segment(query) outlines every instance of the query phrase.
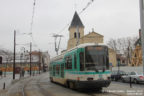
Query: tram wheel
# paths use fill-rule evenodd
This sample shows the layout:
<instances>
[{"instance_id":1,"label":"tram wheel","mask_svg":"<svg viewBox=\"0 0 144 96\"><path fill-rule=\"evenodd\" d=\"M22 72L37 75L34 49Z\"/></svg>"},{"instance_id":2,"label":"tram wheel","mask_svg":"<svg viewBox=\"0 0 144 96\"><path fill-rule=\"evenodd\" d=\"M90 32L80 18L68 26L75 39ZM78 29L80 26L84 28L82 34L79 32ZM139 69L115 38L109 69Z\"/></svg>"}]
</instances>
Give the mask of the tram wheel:
<instances>
[{"instance_id":1,"label":"tram wheel","mask_svg":"<svg viewBox=\"0 0 144 96\"><path fill-rule=\"evenodd\" d=\"M75 89L75 85L74 82L69 82L69 88L71 89Z\"/></svg>"},{"instance_id":2,"label":"tram wheel","mask_svg":"<svg viewBox=\"0 0 144 96\"><path fill-rule=\"evenodd\" d=\"M53 78L51 76L50 78L50 82L53 82Z\"/></svg>"},{"instance_id":3,"label":"tram wheel","mask_svg":"<svg viewBox=\"0 0 144 96\"><path fill-rule=\"evenodd\" d=\"M97 92L101 92L102 90L101 86L100 88L97 88L96 90Z\"/></svg>"}]
</instances>

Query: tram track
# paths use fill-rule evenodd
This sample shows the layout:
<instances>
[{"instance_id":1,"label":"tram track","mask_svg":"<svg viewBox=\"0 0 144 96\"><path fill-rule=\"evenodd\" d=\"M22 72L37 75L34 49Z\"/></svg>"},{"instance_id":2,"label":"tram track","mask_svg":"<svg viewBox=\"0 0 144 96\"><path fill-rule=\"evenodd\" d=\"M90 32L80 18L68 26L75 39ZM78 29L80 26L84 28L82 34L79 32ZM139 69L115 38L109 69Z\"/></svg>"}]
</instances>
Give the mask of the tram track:
<instances>
[{"instance_id":1,"label":"tram track","mask_svg":"<svg viewBox=\"0 0 144 96\"><path fill-rule=\"evenodd\" d=\"M116 93L108 92L105 91L99 92L92 90L91 92L87 91L84 92L84 93L89 95L90 96L126 96L128 95Z\"/></svg>"},{"instance_id":2,"label":"tram track","mask_svg":"<svg viewBox=\"0 0 144 96\"><path fill-rule=\"evenodd\" d=\"M78 92L78 94L85 94L86 95L87 93L87 96L127 96L123 94L122 94L107 92L91 92L93 93L85 92L80 92L75 90L71 90L75 93L76 92ZM41 95L42 96L57 96L56 93L52 93L47 90L48 89L43 88L43 87L40 82L41 79L39 79L35 85L39 88L39 91L38 91ZM30 92L26 91L26 87L29 87L27 85L31 84L29 83L31 82L27 83L27 84L23 86L22 91L22 96L38 96L40 95L32 94L26 94ZM65 96L64 94L63 96Z\"/></svg>"},{"instance_id":3,"label":"tram track","mask_svg":"<svg viewBox=\"0 0 144 96\"><path fill-rule=\"evenodd\" d=\"M41 78L39 79L38 80L36 84L37 84L37 85L41 91L40 92L45 96L55 96L49 92L47 91L49 90L47 90L41 86L41 81L40 83Z\"/></svg>"},{"instance_id":4,"label":"tram track","mask_svg":"<svg viewBox=\"0 0 144 96\"><path fill-rule=\"evenodd\" d=\"M42 87L40 82L42 78L40 78L36 80L35 78L36 82L31 82L34 80L30 79L30 80L24 82L23 87L21 89L21 96L40 96L38 95L43 96L55 96L51 94L49 92L43 88ZM32 90L36 92L40 94L32 94L32 92L31 91L27 89L30 85L35 86L38 88L38 91L34 90ZM34 83L34 84L33 85L33 83Z\"/></svg>"},{"instance_id":5,"label":"tram track","mask_svg":"<svg viewBox=\"0 0 144 96\"><path fill-rule=\"evenodd\" d=\"M50 83L47 77L46 78L42 76L45 76L43 75L41 76L39 78L39 75L37 79L37 77L34 77L23 82L23 86L21 88L21 95L19 96L73 96L72 94L76 94L74 96L128 96L126 95L117 93L109 92L108 92L105 90L101 92L97 92L93 90L89 91L90 90L82 91L82 92L74 90L68 89L62 86L56 84ZM54 90L56 91L53 91Z\"/></svg>"},{"instance_id":6,"label":"tram track","mask_svg":"<svg viewBox=\"0 0 144 96\"><path fill-rule=\"evenodd\" d=\"M27 82L25 81L21 89L21 92L22 96L27 96L26 93L25 87L26 89L27 84L29 84L32 79L28 80Z\"/></svg>"}]
</instances>

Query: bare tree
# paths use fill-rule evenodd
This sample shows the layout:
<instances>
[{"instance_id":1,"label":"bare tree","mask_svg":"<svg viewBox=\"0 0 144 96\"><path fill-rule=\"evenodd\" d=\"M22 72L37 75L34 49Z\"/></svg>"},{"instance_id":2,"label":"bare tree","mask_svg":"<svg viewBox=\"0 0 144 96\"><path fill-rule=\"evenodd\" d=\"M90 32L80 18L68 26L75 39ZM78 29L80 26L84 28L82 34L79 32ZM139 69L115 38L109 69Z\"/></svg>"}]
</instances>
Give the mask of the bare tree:
<instances>
[{"instance_id":1,"label":"bare tree","mask_svg":"<svg viewBox=\"0 0 144 96\"><path fill-rule=\"evenodd\" d=\"M1 54L4 58L4 59L9 61L12 60L13 56L12 52L10 50L4 49L0 49L0 56Z\"/></svg>"},{"instance_id":2,"label":"bare tree","mask_svg":"<svg viewBox=\"0 0 144 96\"><path fill-rule=\"evenodd\" d=\"M138 38L139 37L125 37L125 38L111 39L109 40L107 44L109 47L110 48L111 48L118 53L123 54L126 58L128 54L131 55L133 50L134 50L135 46L136 45L134 45L136 41Z\"/></svg>"},{"instance_id":3,"label":"bare tree","mask_svg":"<svg viewBox=\"0 0 144 96\"><path fill-rule=\"evenodd\" d=\"M110 48L114 50L115 51L117 51L117 41L114 39L110 39L107 44L109 47Z\"/></svg>"}]
</instances>

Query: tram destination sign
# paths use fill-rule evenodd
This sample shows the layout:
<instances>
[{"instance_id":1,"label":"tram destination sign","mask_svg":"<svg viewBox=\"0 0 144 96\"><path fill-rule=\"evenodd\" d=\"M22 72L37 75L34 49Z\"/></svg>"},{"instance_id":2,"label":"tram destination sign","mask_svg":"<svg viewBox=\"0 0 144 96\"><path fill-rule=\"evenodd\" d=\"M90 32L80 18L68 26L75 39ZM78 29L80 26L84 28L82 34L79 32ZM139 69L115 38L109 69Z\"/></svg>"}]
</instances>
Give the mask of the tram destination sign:
<instances>
[{"instance_id":1,"label":"tram destination sign","mask_svg":"<svg viewBox=\"0 0 144 96\"><path fill-rule=\"evenodd\" d=\"M104 49L104 47L100 46L90 46L86 47L86 50L88 51L92 50L96 50L100 51Z\"/></svg>"}]
</instances>

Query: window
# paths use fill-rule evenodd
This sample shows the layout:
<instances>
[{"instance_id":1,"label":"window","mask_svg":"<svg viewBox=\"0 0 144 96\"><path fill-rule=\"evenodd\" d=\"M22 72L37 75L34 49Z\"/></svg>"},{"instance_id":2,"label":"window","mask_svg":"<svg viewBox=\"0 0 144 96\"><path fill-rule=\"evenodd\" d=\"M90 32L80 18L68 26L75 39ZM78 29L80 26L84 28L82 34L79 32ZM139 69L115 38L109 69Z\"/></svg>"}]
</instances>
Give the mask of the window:
<instances>
[{"instance_id":1,"label":"window","mask_svg":"<svg viewBox=\"0 0 144 96\"><path fill-rule=\"evenodd\" d=\"M66 56L66 69L72 69L72 56L68 56L67 58Z\"/></svg>"},{"instance_id":2,"label":"window","mask_svg":"<svg viewBox=\"0 0 144 96\"><path fill-rule=\"evenodd\" d=\"M60 65L56 65L56 75L59 75L60 73Z\"/></svg>"},{"instance_id":3,"label":"window","mask_svg":"<svg viewBox=\"0 0 144 96\"><path fill-rule=\"evenodd\" d=\"M84 69L84 53L82 51L80 54L80 71L83 71Z\"/></svg>"},{"instance_id":4,"label":"window","mask_svg":"<svg viewBox=\"0 0 144 96\"><path fill-rule=\"evenodd\" d=\"M74 38L78 37L76 35L76 31L74 34Z\"/></svg>"},{"instance_id":5,"label":"window","mask_svg":"<svg viewBox=\"0 0 144 96\"><path fill-rule=\"evenodd\" d=\"M77 38L77 32L74 33L74 38ZM80 39L80 33L78 33L79 37Z\"/></svg>"},{"instance_id":6,"label":"window","mask_svg":"<svg viewBox=\"0 0 144 96\"><path fill-rule=\"evenodd\" d=\"M74 68L77 69L77 58L75 53L74 56Z\"/></svg>"},{"instance_id":7,"label":"window","mask_svg":"<svg viewBox=\"0 0 144 96\"><path fill-rule=\"evenodd\" d=\"M125 63L125 60L122 60L122 63Z\"/></svg>"},{"instance_id":8,"label":"window","mask_svg":"<svg viewBox=\"0 0 144 96\"><path fill-rule=\"evenodd\" d=\"M52 73L52 67L50 65L49 69L51 75Z\"/></svg>"},{"instance_id":9,"label":"window","mask_svg":"<svg viewBox=\"0 0 144 96\"><path fill-rule=\"evenodd\" d=\"M53 67L53 76L55 76L55 64Z\"/></svg>"},{"instance_id":10,"label":"window","mask_svg":"<svg viewBox=\"0 0 144 96\"><path fill-rule=\"evenodd\" d=\"M130 75L136 75L136 73L135 72L131 72Z\"/></svg>"},{"instance_id":11,"label":"window","mask_svg":"<svg viewBox=\"0 0 144 96\"><path fill-rule=\"evenodd\" d=\"M61 66L61 77L64 77L64 63L62 63Z\"/></svg>"}]
</instances>

